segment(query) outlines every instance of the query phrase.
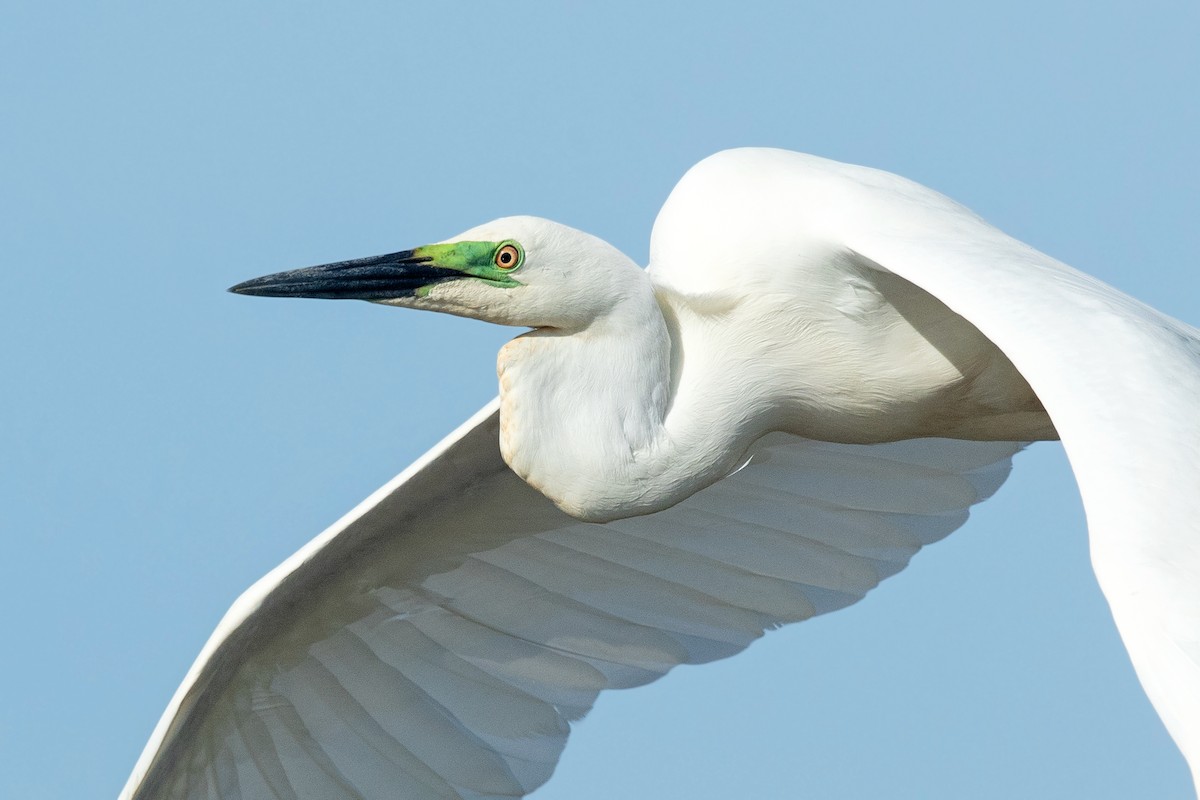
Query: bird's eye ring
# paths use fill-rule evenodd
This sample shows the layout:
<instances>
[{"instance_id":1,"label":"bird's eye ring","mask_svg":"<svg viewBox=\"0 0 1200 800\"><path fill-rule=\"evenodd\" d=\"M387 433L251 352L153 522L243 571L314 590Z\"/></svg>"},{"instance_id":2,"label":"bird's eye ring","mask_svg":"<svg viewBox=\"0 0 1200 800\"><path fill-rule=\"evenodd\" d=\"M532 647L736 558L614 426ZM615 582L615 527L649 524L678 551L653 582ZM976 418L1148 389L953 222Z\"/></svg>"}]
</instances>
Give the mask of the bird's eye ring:
<instances>
[{"instance_id":1,"label":"bird's eye ring","mask_svg":"<svg viewBox=\"0 0 1200 800\"><path fill-rule=\"evenodd\" d=\"M494 256L494 263L499 269L507 271L514 269L520 265L523 259L523 254L519 247L514 243L509 242L502 245L496 252Z\"/></svg>"}]
</instances>

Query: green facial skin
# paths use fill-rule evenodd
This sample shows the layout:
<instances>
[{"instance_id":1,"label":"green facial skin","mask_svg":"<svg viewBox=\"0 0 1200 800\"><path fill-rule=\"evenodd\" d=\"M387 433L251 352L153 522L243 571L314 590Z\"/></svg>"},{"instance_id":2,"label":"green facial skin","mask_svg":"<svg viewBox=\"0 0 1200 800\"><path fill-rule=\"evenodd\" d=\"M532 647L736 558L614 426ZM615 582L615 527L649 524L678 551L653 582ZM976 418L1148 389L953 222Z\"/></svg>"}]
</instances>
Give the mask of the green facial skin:
<instances>
[{"instance_id":1,"label":"green facial skin","mask_svg":"<svg viewBox=\"0 0 1200 800\"><path fill-rule=\"evenodd\" d=\"M414 256L432 258L430 265L458 271L499 288L512 288L523 285L512 278L511 274L520 268L524 260L524 252L520 245L512 241L493 242L475 241L461 241L452 243L422 246L413 250ZM495 262L496 253L506 245L513 245L519 253L517 264L509 269L500 269ZM436 283L418 289L417 296L426 296Z\"/></svg>"}]
</instances>

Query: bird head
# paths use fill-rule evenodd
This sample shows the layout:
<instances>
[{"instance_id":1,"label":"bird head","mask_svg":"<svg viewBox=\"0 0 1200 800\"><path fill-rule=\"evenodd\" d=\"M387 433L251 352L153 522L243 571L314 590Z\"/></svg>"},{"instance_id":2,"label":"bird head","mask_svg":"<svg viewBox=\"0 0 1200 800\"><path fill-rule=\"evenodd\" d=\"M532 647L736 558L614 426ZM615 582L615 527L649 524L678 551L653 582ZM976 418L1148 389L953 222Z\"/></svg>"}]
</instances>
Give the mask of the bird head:
<instances>
[{"instance_id":1,"label":"bird head","mask_svg":"<svg viewBox=\"0 0 1200 800\"><path fill-rule=\"evenodd\" d=\"M499 219L477 227L445 241L398 252L270 274L232 286L231 292L248 295L363 300L388 305L438 311L507 325L579 330L604 314L645 278L640 268L612 246L589 234L545 219L523 216Z\"/></svg>"}]
</instances>

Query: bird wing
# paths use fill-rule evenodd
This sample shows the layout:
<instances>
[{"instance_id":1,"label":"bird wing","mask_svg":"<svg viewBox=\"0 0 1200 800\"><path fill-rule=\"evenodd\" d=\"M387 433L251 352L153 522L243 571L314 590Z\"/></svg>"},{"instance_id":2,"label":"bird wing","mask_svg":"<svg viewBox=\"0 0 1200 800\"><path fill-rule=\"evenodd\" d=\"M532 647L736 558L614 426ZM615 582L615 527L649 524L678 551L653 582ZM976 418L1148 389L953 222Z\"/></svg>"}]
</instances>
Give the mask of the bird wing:
<instances>
[{"instance_id":1,"label":"bird wing","mask_svg":"<svg viewBox=\"0 0 1200 800\"><path fill-rule=\"evenodd\" d=\"M1163 314L993 228L969 210L930 189L892 174L784 151L745 148L720 154L697 175L701 184L714 178L741 201L736 187L755 183L754 200L729 213L770 215L783 208L869 266L896 274L929 292L976 327L1006 354L1036 392L1058 431L1076 477L1086 511L1093 566L1142 685L1186 759L1200 788L1200 413L1200 332Z\"/></svg>"},{"instance_id":2,"label":"bird wing","mask_svg":"<svg viewBox=\"0 0 1200 800\"><path fill-rule=\"evenodd\" d=\"M549 779L571 728L604 689L636 686L657 679L678 664L707 662L739 652L766 630L851 604L906 563L917 550L962 525L971 507L1003 483L1020 443L919 440L872 446L834 445L774 433L757 442L748 463L736 473L664 512L602 524L584 523L563 514L509 470L499 454L497 402L493 402L423 458L248 590L225 616L165 712L121 797L131 800L197 798L520 798Z\"/></svg>"}]
</instances>

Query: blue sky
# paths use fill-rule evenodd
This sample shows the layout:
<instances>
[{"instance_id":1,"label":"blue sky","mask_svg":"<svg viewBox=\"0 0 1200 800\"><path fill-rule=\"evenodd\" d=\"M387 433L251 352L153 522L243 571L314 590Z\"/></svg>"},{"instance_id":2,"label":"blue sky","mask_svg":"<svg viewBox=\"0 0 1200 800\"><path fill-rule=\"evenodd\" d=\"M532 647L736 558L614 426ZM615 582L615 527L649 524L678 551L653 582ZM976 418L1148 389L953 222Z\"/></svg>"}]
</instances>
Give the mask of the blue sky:
<instances>
[{"instance_id":1,"label":"blue sky","mask_svg":"<svg viewBox=\"0 0 1200 800\"><path fill-rule=\"evenodd\" d=\"M0 587L7 643L0 664L0 797L115 797L174 688L224 610L241 590L425 450L495 393L494 353L512 332L461 320L352 303L259 301L225 294L225 286L267 271L378 253L437 240L498 215L538 213L599 234L644 262L652 218L676 179L695 161L726 146L773 145L886 168L940 189L1020 238L1189 322L1198 322L1200 6L1183 3L934 3L544 4L39 3L8 0L0 33L0 238L4 252L0 323L0 489L5 575ZM1189 798L1187 769L1139 689L1088 566L1083 514L1060 447L1040 444L1019 457L1012 481L962 529L854 608L770 635L735 660L678 671L653 687L607 695L574 735L559 772L536 797Z\"/></svg>"}]
</instances>

